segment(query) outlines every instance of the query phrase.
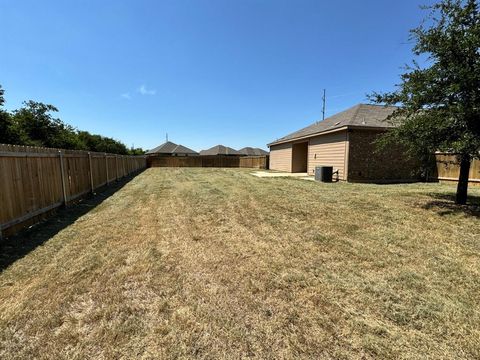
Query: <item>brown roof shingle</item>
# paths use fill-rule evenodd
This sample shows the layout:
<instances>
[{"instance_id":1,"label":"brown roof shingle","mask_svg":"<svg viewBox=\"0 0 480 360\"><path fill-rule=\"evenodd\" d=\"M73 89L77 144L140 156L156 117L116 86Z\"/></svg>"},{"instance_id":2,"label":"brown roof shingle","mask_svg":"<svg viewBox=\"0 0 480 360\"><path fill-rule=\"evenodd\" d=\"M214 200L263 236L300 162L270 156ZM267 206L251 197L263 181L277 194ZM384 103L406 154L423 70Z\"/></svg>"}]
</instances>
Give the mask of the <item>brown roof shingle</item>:
<instances>
[{"instance_id":1,"label":"brown roof shingle","mask_svg":"<svg viewBox=\"0 0 480 360\"><path fill-rule=\"evenodd\" d=\"M169 154L174 155L172 154L183 155L198 155L198 153L182 145L178 145L172 142L168 141L164 143L153 149L145 153L148 154Z\"/></svg>"},{"instance_id":2,"label":"brown roof shingle","mask_svg":"<svg viewBox=\"0 0 480 360\"><path fill-rule=\"evenodd\" d=\"M358 104L358 105L336 114L322 121L313 124L276 140L268 144L268 146L274 145L280 143L286 142L300 138L312 136L328 131L346 127L362 127L389 128L395 126L385 120L398 108L394 106L389 106L365 104Z\"/></svg>"},{"instance_id":3,"label":"brown roof shingle","mask_svg":"<svg viewBox=\"0 0 480 360\"><path fill-rule=\"evenodd\" d=\"M200 151L200 155L242 155L241 153L234 149L223 145L217 145L213 147L206 150L204 150Z\"/></svg>"},{"instance_id":4,"label":"brown roof shingle","mask_svg":"<svg viewBox=\"0 0 480 360\"><path fill-rule=\"evenodd\" d=\"M239 153L249 156L260 156L266 155L270 154L266 151L260 148L245 147L237 151L241 152Z\"/></svg>"}]
</instances>

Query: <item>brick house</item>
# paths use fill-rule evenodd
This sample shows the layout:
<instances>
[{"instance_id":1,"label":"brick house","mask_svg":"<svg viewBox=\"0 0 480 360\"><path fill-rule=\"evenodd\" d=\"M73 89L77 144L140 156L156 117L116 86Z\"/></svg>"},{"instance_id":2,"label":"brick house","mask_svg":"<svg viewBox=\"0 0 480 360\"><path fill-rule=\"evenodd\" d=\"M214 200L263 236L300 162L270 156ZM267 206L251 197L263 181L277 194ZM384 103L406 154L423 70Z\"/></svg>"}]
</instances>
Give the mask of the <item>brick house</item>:
<instances>
[{"instance_id":1,"label":"brick house","mask_svg":"<svg viewBox=\"0 0 480 360\"><path fill-rule=\"evenodd\" d=\"M419 180L419 167L416 161L408 160L400 147L391 147L380 152L374 143L376 139L394 126L386 120L397 107L387 106L360 104L281 138L268 144L270 151L270 169L288 172L303 172L313 175L315 167L320 165L331 166L337 171L339 180L358 182L398 182Z\"/></svg>"}]
</instances>

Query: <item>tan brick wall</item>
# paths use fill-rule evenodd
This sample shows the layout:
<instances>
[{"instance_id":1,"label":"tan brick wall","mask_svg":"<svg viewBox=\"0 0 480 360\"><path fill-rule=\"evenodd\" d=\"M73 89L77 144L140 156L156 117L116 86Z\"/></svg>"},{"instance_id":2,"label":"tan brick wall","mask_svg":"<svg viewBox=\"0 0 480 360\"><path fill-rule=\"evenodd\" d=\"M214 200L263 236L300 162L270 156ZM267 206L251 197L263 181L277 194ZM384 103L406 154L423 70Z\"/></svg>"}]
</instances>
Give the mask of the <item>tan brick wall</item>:
<instances>
[{"instance_id":1,"label":"tan brick wall","mask_svg":"<svg viewBox=\"0 0 480 360\"><path fill-rule=\"evenodd\" d=\"M349 143L348 176L348 181L357 182L389 182L419 180L419 162L412 160L407 160L402 150L398 147L393 146L383 150L378 151L374 142L383 132L367 130L350 130L348 135Z\"/></svg>"}]
</instances>

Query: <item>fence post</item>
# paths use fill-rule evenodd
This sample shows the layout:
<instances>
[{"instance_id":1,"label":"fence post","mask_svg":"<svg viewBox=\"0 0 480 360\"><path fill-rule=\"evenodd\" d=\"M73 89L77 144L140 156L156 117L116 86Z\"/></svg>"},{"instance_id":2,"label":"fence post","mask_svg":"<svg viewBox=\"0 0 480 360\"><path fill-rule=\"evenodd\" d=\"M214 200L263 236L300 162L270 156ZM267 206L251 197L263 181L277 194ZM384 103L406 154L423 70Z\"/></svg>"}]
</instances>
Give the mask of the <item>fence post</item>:
<instances>
[{"instance_id":1,"label":"fence post","mask_svg":"<svg viewBox=\"0 0 480 360\"><path fill-rule=\"evenodd\" d=\"M60 163L61 178L62 184L63 200L65 207L67 204L66 185L65 183L64 164L64 157L62 151L58 150Z\"/></svg>"},{"instance_id":2,"label":"fence post","mask_svg":"<svg viewBox=\"0 0 480 360\"><path fill-rule=\"evenodd\" d=\"M108 157L106 152L105 154L105 158L106 174L106 185L108 185L109 181L108 163Z\"/></svg>"},{"instance_id":3,"label":"fence post","mask_svg":"<svg viewBox=\"0 0 480 360\"><path fill-rule=\"evenodd\" d=\"M94 190L93 176L92 167L92 159L91 154L92 153L88 152L89 161L90 177L91 191L93 194Z\"/></svg>"},{"instance_id":4,"label":"fence post","mask_svg":"<svg viewBox=\"0 0 480 360\"><path fill-rule=\"evenodd\" d=\"M116 181L118 181L118 155L115 155L115 159L116 171Z\"/></svg>"}]
</instances>

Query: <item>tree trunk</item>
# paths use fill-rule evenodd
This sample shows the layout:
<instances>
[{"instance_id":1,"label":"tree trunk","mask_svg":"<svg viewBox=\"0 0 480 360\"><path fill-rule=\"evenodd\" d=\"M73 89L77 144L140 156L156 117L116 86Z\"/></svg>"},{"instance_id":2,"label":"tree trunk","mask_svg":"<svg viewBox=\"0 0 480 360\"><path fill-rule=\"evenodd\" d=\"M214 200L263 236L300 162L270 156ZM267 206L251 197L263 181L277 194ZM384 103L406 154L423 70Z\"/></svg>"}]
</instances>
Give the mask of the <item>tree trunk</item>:
<instances>
[{"instance_id":1,"label":"tree trunk","mask_svg":"<svg viewBox=\"0 0 480 360\"><path fill-rule=\"evenodd\" d=\"M471 160L468 155L463 155L460 160L460 171L457 189L456 196L456 204L465 205L467 201L468 183Z\"/></svg>"}]
</instances>

